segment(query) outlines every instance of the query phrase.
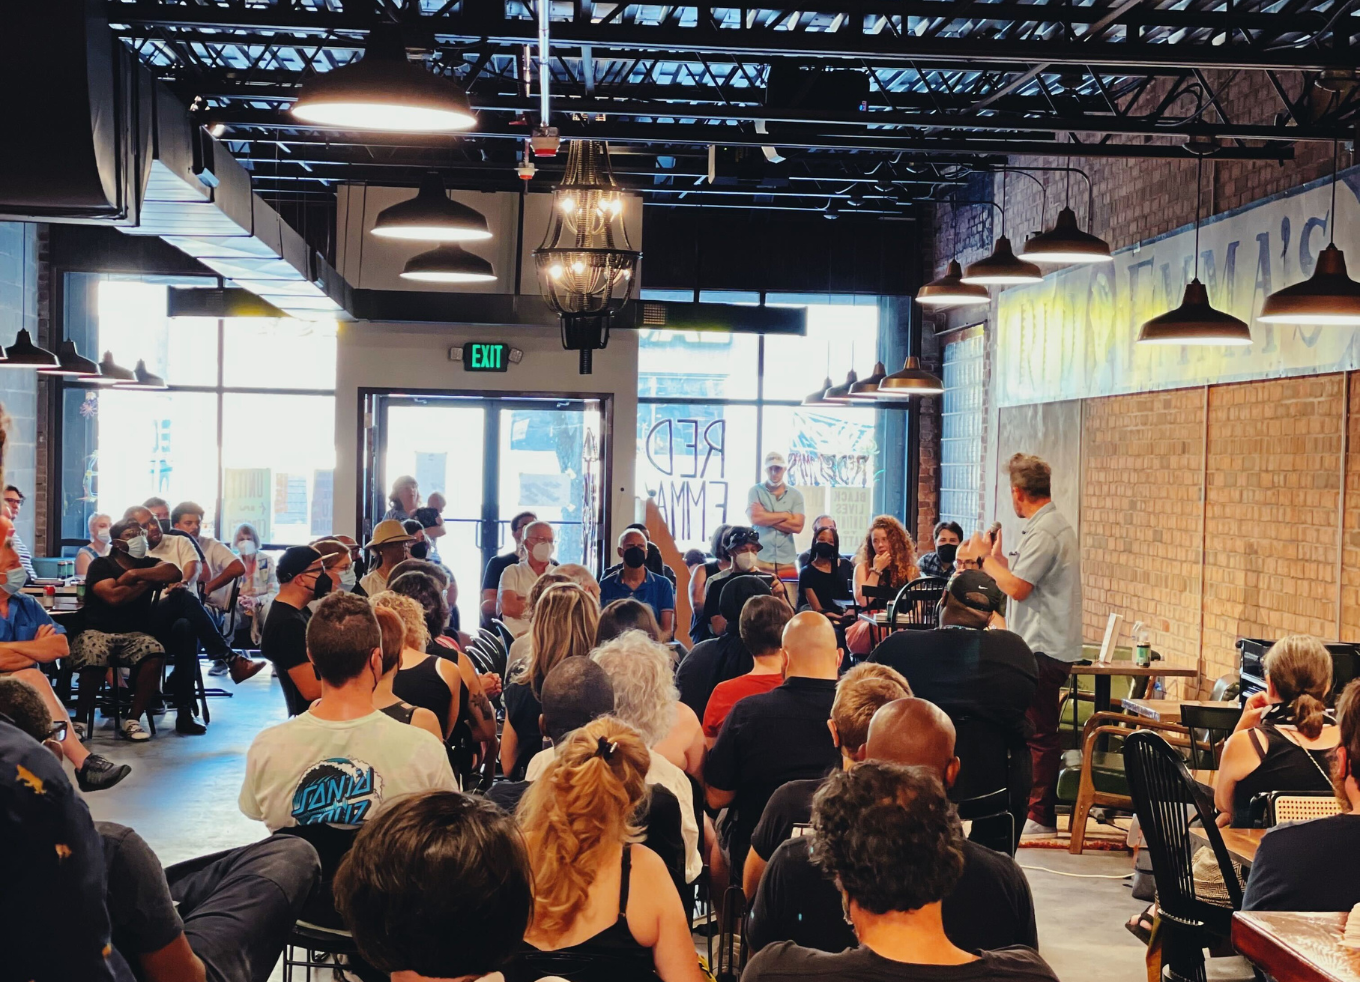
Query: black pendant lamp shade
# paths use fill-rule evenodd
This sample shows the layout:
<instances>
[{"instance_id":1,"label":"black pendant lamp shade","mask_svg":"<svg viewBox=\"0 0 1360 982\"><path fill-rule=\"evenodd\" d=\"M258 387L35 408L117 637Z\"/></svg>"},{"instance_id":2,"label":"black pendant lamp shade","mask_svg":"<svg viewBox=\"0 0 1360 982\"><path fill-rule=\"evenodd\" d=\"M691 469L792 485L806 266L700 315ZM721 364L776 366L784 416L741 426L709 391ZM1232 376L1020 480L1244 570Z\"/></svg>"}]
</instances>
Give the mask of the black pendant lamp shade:
<instances>
[{"instance_id":1,"label":"black pendant lamp shade","mask_svg":"<svg viewBox=\"0 0 1360 982\"><path fill-rule=\"evenodd\" d=\"M379 237L422 241L453 242L491 239L491 234L486 219L481 213L448 197L441 177L434 173L426 175L416 196L382 210L377 217L371 233Z\"/></svg>"},{"instance_id":2,"label":"black pendant lamp shade","mask_svg":"<svg viewBox=\"0 0 1360 982\"><path fill-rule=\"evenodd\" d=\"M114 388L122 389L159 390L167 389L167 385L164 379L150 372L146 367L144 360L139 360L132 375L133 379L116 382Z\"/></svg>"},{"instance_id":3,"label":"black pendant lamp shade","mask_svg":"<svg viewBox=\"0 0 1360 982\"><path fill-rule=\"evenodd\" d=\"M99 365L100 373L99 382L106 384L112 384L120 382L128 382L137 380L134 372L116 364L110 351L106 351Z\"/></svg>"},{"instance_id":4,"label":"black pendant lamp shade","mask_svg":"<svg viewBox=\"0 0 1360 982\"><path fill-rule=\"evenodd\" d=\"M880 361L875 363L873 370L869 376L851 385L847 393L851 401L855 403L873 402L881 396L880 384L886 376L886 369L883 363Z\"/></svg>"},{"instance_id":5,"label":"black pendant lamp shade","mask_svg":"<svg viewBox=\"0 0 1360 982\"><path fill-rule=\"evenodd\" d=\"M964 283L960 264L955 260L951 260L945 275L934 280L921 287L916 296L917 302L926 307L956 307L989 304L992 298L985 286Z\"/></svg>"},{"instance_id":6,"label":"black pendant lamp shade","mask_svg":"<svg viewBox=\"0 0 1360 982\"><path fill-rule=\"evenodd\" d=\"M1020 259L1015 256L1009 239L1003 234L996 240L992 254L985 258L969 265L962 279L963 284L978 285L1011 285L1041 282L1044 275L1037 265Z\"/></svg>"},{"instance_id":7,"label":"black pendant lamp shade","mask_svg":"<svg viewBox=\"0 0 1360 982\"><path fill-rule=\"evenodd\" d=\"M1112 262L1112 256L1108 244L1103 240L1079 229L1074 211L1069 207L1064 207L1059 213L1054 228L1032 236L1024 243L1018 259L1040 263L1065 264L1076 264Z\"/></svg>"},{"instance_id":8,"label":"black pendant lamp shade","mask_svg":"<svg viewBox=\"0 0 1360 982\"><path fill-rule=\"evenodd\" d=\"M1348 277L1344 253L1330 243L1319 256L1314 273L1310 278L1277 291L1267 296L1257 320L1268 323L1339 326L1360 326L1360 284Z\"/></svg>"},{"instance_id":9,"label":"black pendant lamp shade","mask_svg":"<svg viewBox=\"0 0 1360 982\"><path fill-rule=\"evenodd\" d=\"M840 403L829 401L825 399L825 394L827 390L833 388L833 382L828 374L822 386L802 400L801 405L807 407L840 405Z\"/></svg>"},{"instance_id":10,"label":"black pendant lamp shade","mask_svg":"<svg viewBox=\"0 0 1360 982\"><path fill-rule=\"evenodd\" d=\"M942 380L921 368L919 358L914 356L908 356L902 370L886 376L878 384L878 397L888 399L936 395L943 394L944 388Z\"/></svg>"},{"instance_id":11,"label":"black pendant lamp shade","mask_svg":"<svg viewBox=\"0 0 1360 982\"><path fill-rule=\"evenodd\" d=\"M453 79L434 73L409 60L398 30L390 28L373 31L364 56L343 66L310 76L303 84L291 112L301 120L335 128L397 132L446 132L467 129L477 122L463 90Z\"/></svg>"},{"instance_id":12,"label":"black pendant lamp shade","mask_svg":"<svg viewBox=\"0 0 1360 982\"><path fill-rule=\"evenodd\" d=\"M826 403L834 405L848 405L851 401L848 390L858 381L857 373L852 369L847 374L845 384L829 387L822 396Z\"/></svg>"},{"instance_id":13,"label":"black pendant lamp shade","mask_svg":"<svg viewBox=\"0 0 1360 982\"><path fill-rule=\"evenodd\" d=\"M60 364L57 355L34 344L27 329L20 329L17 333L13 344L4 349L4 360L0 362L0 367L29 368L57 368Z\"/></svg>"},{"instance_id":14,"label":"black pendant lamp shade","mask_svg":"<svg viewBox=\"0 0 1360 982\"><path fill-rule=\"evenodd\" d=\"M496 277L492 264L486 260L468 252L455 243L449 243L419 254L408 260L401 274L402 278L416 281L440 283L465 283L494 281Z\"/></svg>"},{"instance_id":15,"label":"black pendant lamp shade","mask_svg":"<svg viewBox=\"0 0 1360 982\"><path fill-rule=\"evenodd\" d=\"M80 355L74 341L67 339L62 342L57 353L58 366L38 368L38 374L53 376L61 376L90 378L98 377L100 373L98 364L91 360Z\"/></svg>"},{"instance_id":16,"label":"black pendant lamp shade","mask_svg":"<svg viewBox=\"0 0 1360 982\"><path fill-rule=\"evenodd\" d=\"M1144 323L1138 338L1138 344L1242 346L1250 345L1252 340L1248 324L1211 306L1205 285L1196 277L1187 286L1180 306Z\"/></svg>"}]
</instances>

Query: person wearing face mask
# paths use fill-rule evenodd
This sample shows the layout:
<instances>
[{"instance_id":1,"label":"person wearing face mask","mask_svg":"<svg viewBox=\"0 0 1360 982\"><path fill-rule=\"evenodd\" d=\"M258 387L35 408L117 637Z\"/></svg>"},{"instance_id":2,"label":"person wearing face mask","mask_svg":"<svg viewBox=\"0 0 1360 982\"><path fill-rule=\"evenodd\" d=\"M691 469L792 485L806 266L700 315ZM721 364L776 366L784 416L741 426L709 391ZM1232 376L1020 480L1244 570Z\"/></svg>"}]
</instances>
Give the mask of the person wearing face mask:
<instances>
[{"instance_id":1,"label":"person wearing face mask","mask_svg":"<svg viewBox=\"0 0 1360 982\"><path fill-rule=\"evenodd\" d=\"M232 642L234 648L258 647L269 601L278 590L274 561L260 550L261 542L258 531L248 523L241 523L233 534L234 547L244 569L237 601L236 630Z\"/></svg>"},{"instance_id":2,"label":"person wearing face mask","mask_svg":"<svg viewBox=\"0 0 1360 982\"><path fill-rule=\"evenodd\" d=\"M359 582L368 596L373 596L387 588L387 583L393 568L409 557L414 537L403 528L402 520L384 519L374 527L372 536L365 548L378 557L378 565L372 568Z\"/></svg>"},{"instance_id":3,"label":"person wearing face mask","mask_svg":"<svg viewBox=\"0 0 1360 982\"><path fill-rule=\"evenodd\" d=\"M955 562L957 551L963 540L963 529L956 521L941 521L935 525L933 532L934 550L921 556L918 563L921 576L948 578L955 572Z\"/></svg>"},{"instance_id":4,"label":"person wearing face mask","mask_svg":"<svg viewBox=\"0 0 1360 982\"><path fill-rule=\"evenodd\" d=\"M839 627L852 622L855 615L837 606L837 601L849 601L853 599L849 584L853 576L853 566L841 556L838 532L834 526L820 528L815 534L809 562L803 566L799 576L798 595L800 609L804 607L824 613Z\"/></svg>"},{"instance_id":5,"label":"person wearing face mask","mask_svg":"<svg viewBox=\"0 0 1360 982\"><path fill-rule=\"evenodd\" d=\"M107 555L110 547L112 519L108 514L96 513L90 516L88 524L89 534L88 543L80 547L75 558L75 575L83 577L87 572L90 564L96 559Z\"/></svg>"},{"instance_id":6,"label":"person wearing face mask","mask_svg":"<svg viewBox=\"0 0 1360 982\"><path fill-rule=\"evenodd\" d=\"M600 583L600 600L602 606L621 599L635 599L649 606L657 618L664 639L671 637L674 629L675 605L674 588L666 577L653 572L646 567L647 553L647 538L641 531L629 528L618 538L617 551L622 561L622 569L606 576Z\"/></svg>"},{"instance_id":7,"label":"person wearing face mask","mask_svg":"<svg viewBox=\"0 0 1360 982\"><path fill-rule=\"evenodd\" d=\"M327 573L331 579L335 591L351 593L364 597L368 596L359 585L355 572L350 551L346 545L335 538L328 537L312 542L310 546L322 554ZM317 601L313 601L312 606L314 611Z\"/></svg>"},{"instance_id":8,"label":"person wearing face mask","mask_svg":"<svg viewBox=\"0 0 1360 982\"><path fill-rule=\"evenodd\" d=\"M506 568L501 577L498 589L498 609L502 620L513 637L517 638L529 631L530 623L527 614L528 595L535 581L553 564L554 534L552 526L545 521L534 521L525 527L523 537L525 556L523 560Z\"/></svg>"},{"instance_id":9,"label":"person wearing face mask","mask_svg":"<svg viewBox=\"0 0 1360 982\"><path fill-rule=\"evenodd\" d=\"M759 535L756 529L744 526L733 526L728 529L724 542L726 550L731 560L731 566L712 575L706 585L702 619L708 626L711 637L721 637L727 630L729 625L721 610L721 598L724 586L737 576L755 576L760 578L766 592L787 598L780 581L759 569L758 554L761 548Z\"/></svg>"},{"instance_id":10,"label":"person wearing face mask","mask_svg":"<svg viewBox=\"0 0 1360 982\"><path fill-rule=\"evenodd\" d=\"M785 484L786 462L783 454L771 450L765 455L764 462L766 481L752 486L749 492L747 514L756 530L760 540L759 561L761 569L778 572L782 568L792 571L798 555L793 536L803 530L805 519L805 504L801 491Z\"/></svg>"},{"instance_id":11,"label":"person wearing face mask","mask_svg":"<svg viewBox=\"0 0 1360 982\"><path fill-rule=\"evenodd\" d=\"M815 542L819 533L826 528L838 529L837 523L831 515L821 514L814 518L812 529L813 541ZM798 555L798 565L800 569L810 564L813 557L813 551L810 547Z\"/></svg>"},{"instance_id":12,"label":"person wearing face mask","mask_svg":"<svg viewBox=\"0 0 1360 982\"><path fill-rule=\"evenodd\" d=\"M112 657L132 671L132 703L127 716L121 721L119 737L135 741L147 741L149 734L140 721L157 689L166 648L154 635L155 616L152 607L155 591L182 580L180 568L149 556L149 541L142 526L134 519L124 519L111 526L111 553L92 562L86 576L86 597L81 613L84 629L71 641L71 667L80 674L78 718L89 719L99 685Z\"/></svg>"},{"instance_id":13,"label":"person wearing face mask","mask_svg":"<svg viewBox=\"0 0 1360 982\"><path fill-rule=\"evenodd\" d=\"M322 554L310 546L295 546L286 550L277 562L276 573L280 586L270 605L261 637L261 653L273 664L284 692L289 714L293 716L306 712L309 705L321 695L321 684L308 661L306 637L311 601L324 598L331 591L333 583L326 571Z\"/></svg>"}]
</instances>

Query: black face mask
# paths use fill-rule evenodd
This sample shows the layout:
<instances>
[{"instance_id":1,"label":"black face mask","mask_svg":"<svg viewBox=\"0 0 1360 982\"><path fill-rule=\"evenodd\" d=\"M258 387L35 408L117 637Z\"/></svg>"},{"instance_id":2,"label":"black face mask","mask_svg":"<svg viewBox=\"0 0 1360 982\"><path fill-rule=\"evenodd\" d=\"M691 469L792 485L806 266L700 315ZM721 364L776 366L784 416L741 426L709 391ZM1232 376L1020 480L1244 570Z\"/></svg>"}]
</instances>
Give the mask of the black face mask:
<instances>
[{"instance_id":1,"label":"black face mask","mask_svg":"<svg viewBox=\"0 0 1360 982\"><path fill-rule=\"evenodd\" d=\"M410 557L416 559L426 559L428 552L428 544L424 542L418 542L411 546L409 552Z\"/></svg>"},{"instance_id":2,"label":"black face mask","mask_svg":"<svg viewBox=\"0 0 1360 982\"><path fill-rule=\"evenodd\" d=\"M631 569L635 569L643 566L647 558L647 553L642 547L634 546L630 546L623 551L622 558L624 565Z\"/></svg>"},{"instance_id":3,"label":"black face mask","mask_svg":"<svg viewBox=\"0 0 1360 982\"><path fill-rule=\"evenodd\" d=\"M327 573L323 572L318 577L314 589L314 598L318 600L322 599L330 592L332 585L331 577Z\"/></svg>"},{"instance_id":4,"label":"black face mask","mask_svg":"<svg viewBox=\"0 0 1360 982\"><path fill-rule=\"evenodd\" d=\"M835 558L837 554L835 545L832 542L815 542L812 547L812 551L815 558L831 560Z\"/></svg>"},{"instance_id":5,"label":"black face mask","mask_svg":"<svg viewBox=\"0 0 1360 982\"><path fill-rule=\"evenodd\" d=\"M171 523L169 519L157 519L158 524L163 534L167 534L171 532Z\"/></svg>"},{"instance_id":6,"label":"black face mask","mask_svg":"<svg viewBox=\"0 0 1360 982\"><path fill-rule=\"evenodd\" d=\"M936 554L941 563L946 564L950 564L954 562L956 557L958 546L957 544L943 544L936 547Z\"/></svg>"}]
</instances>

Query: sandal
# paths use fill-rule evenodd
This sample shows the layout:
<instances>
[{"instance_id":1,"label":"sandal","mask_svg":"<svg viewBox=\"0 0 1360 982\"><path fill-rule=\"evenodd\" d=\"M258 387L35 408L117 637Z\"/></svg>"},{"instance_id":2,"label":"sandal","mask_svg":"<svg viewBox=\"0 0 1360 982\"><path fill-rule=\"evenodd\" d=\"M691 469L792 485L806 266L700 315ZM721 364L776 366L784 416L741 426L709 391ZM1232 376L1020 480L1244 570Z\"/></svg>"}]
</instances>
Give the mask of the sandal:
<instances>
[{"instance_id":1,"label":"sandal","mask_svg":"<svg viewBox=\"0 0 1360 982\"><path fill-rule=\"evenodd\" d=\"M1147 946L1150 942L1156 909L1156 904L1151 904L1143 911L1126 922L1125 928Z\"/></svg>"}]
</instances>

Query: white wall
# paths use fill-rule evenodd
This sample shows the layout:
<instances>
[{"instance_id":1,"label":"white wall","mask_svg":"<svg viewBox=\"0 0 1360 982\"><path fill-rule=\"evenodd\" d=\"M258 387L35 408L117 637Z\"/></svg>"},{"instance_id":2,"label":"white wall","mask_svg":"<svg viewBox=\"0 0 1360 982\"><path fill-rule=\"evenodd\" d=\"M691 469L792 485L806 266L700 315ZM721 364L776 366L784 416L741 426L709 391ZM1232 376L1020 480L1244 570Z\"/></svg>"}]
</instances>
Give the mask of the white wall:
<instances>
[{"instance_id":1,"label":"white wall","mask_svg":"<svg viewBox=\"0 0 1360 982\"><path fill-rule=\"evenodd\" d=\"M356 322L340 324L337 348L335 531L356 535L356 476L359 472L359 388L393 388L405 391L496 391L511 395L551 393L572 396L612 396L612 482L606 512L606 543L610 543L624 525L634 521L634 462L636 446L638 357L637 335L630 331L614 331L605 351L595 351L592 375L578 374L578 353L563 350L556 330L527 327L501 328ZM459 362L449 360L448 348L473 340L506 342L524 351L523 360L505 373L465 374Z\"/></svg>"}]
</instances>

